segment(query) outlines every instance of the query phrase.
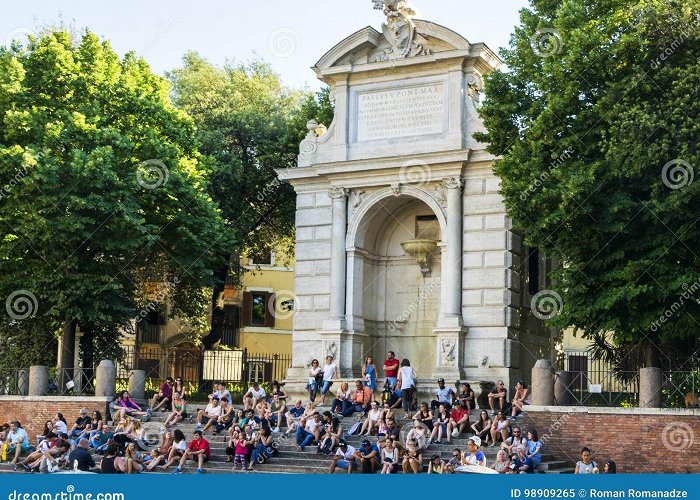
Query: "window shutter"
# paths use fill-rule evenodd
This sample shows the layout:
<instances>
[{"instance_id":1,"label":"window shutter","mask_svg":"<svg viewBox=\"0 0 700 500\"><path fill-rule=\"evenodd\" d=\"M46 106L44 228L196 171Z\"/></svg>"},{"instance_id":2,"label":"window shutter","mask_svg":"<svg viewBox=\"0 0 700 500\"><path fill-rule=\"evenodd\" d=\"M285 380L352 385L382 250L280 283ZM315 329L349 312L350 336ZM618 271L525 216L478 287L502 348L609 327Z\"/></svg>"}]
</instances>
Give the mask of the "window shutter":
<instances>
[{"instance_id":1,"label":"window shutter","mask_svg":"<svg viewBox=\"0 0 700 500\"><path fill-rule=\"evenodd\" d=\"M240 322L241 326L246 326L250 325L251 321L252 313L252 294L249 292L243 292L243 306L242 317L240 318Z\"/></svg>"},{"instance_id":2,"label":"window shutter","mask_svg":"<svg viewBox=\"0 0 700 500\"><path fill-rule=\"evenodd\" d=\"M275 305L276 295L273 293L267 293L266 296L266 302L267 306L265 310L266 317L265 320L265 326L271 328L275 328Z\"/></svg>"}]
</instances>

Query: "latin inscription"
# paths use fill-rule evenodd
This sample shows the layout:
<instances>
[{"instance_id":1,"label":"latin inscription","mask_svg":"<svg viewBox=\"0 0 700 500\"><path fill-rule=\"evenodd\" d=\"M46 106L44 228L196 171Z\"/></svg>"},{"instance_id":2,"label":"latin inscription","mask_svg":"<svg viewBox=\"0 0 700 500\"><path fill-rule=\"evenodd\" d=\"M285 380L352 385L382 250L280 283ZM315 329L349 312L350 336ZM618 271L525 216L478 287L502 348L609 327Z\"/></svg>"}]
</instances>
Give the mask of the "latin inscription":
<instances>
[{"instance_id":1,"label":"latin inscription","mask_svg":"<svg viewBox=\"0 0 700 500\"><path fill-rule=\"evenodd\" d=\"M443 131L444 99L442 83L425 86L363 93L358 95L357 124L357 142L365 141L441 133Z\"/></svg>"}]
</instances>

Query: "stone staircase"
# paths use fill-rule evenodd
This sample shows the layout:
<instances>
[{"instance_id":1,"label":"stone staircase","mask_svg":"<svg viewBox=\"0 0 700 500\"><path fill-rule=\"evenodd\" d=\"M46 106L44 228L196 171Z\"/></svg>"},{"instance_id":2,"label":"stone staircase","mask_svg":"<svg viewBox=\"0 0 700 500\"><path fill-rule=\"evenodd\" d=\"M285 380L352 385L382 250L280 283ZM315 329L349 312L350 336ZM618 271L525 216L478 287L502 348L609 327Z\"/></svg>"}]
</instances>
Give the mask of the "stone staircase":
<instances>
[{"instance_id":1,"label":"stone staircase","mask_svg":"<svg viewBox=\"0 0 700 500\"><path fill-rule=\"evenodd\" d=\"M304 452L298 451L294 435L286 437L281 433L273 433L280 454L262 464L254 464L255 472L232 470L232 464L227 462L225 451L228 435L224 432L217 436L212 436L212 430L208 429L205 435L210 444L212 456L204 468L204 472L210 474L239 473L276 473L287 474L294 473L315 474L328 473L331 460L330 456L317 454L315 445L307 447ZM451 450L456 447L466 451L466 437L462 436L450 443L430 444L423 454L425 471L430 456L438 453L445 462L451 458ZM556 459L550 454L545 452L537 469L538 472L551 474L572 473L574 469L568 462ZM196 421L190 418L174 427L182 430L189 443L196 426ZM167 413L156 413L148 424L149 434L156 434L165 418ZM489 466L495 461L498 447L482 447ZM358 449L364 436L346 436L345 442ZM342 427L346 430L357 420L356 416L341 418ZM398 427L402 429L411 421L400 418L399 413L395 413ZM5 462L0 465L0 473L9 473L14 472L9 463ZM196 414L196 408L202 408L203 404L188 405L188 414L192 415ZM191 461L182 471L189 474L195 470ZM331 410L328 406L319 407L317 411ZM102 458L98 455L93 455L96 463ZM146 474L164 474L158 470ZM346 473L346 470L336 469L336 473ZM171 467L167 474L173 471L175 467Z\"/></svg>"}]
</instances>

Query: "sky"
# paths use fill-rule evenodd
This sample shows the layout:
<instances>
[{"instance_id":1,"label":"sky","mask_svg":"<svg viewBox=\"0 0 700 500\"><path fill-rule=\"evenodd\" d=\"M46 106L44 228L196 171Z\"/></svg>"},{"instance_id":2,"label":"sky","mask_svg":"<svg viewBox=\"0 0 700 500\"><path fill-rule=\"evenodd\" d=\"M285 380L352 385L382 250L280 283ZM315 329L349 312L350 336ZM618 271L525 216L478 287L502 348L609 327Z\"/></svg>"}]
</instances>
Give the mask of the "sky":
<instances>
[{"instance_id":1,"label":"sky","mask_svg":"<svg viewBox=\"0 0 700 500\"><path fill-rule=\"evenodd\" d=\"M369 25L381 31L382 11L373 10L371 0L186 0L118 0L109 2L90 0L26 0L21 2L4 0L0 22L0 45L14 38L22 38L44 26L62 22L80 29L88 27L101 37L110 40L113 47L120 55L132 50L144 57L154 71L160 74L180 66L183 55L192 49L213 63L219 65L231 60L243 62L258 57L267 61L289 87L318 89L321 85L310 68L332 47L347 36ZM441 24L459 33L473 43L484 42L495 51L508 44L509 36L518 21L518 11L527 5L527 0L491 0L487 2L475 2L468 0L411 0L410 5L419 12L417 17Z\"/></svg>"}]
</instances>

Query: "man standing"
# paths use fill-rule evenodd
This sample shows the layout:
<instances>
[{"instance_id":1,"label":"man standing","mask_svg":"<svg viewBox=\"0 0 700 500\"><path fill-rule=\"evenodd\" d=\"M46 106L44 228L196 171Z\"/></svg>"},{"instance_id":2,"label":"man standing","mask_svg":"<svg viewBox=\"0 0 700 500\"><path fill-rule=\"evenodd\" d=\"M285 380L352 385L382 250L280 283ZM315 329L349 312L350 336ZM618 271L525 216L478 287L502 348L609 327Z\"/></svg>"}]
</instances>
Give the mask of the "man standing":
<instances>
[{"instance_id":1,"label":"man standing","mask_svg":"<svg viewBox=\"0 0 700 500\"><path fill-rule=\"evenodd\" d=\"M488 396L489 405L491 410L490 416L495 416L495 403L497 399L499 402L499 410L502 411L504 410L505 401L507 400L507 388L505 388L503 380L498 380L495 388L491 390Z\"/></svg>"},{"instance_id":2,"label":"man standing","mask_svg":"<svg viewBox=\"0 0 700 500\"><path fill-rule=\"evenodd\" d=\"M70 453L68 459L69 465L72 469L77 461L77 469L81 471L87 472L93 467L95 467L95 463L90 452L88 450L88 441L86 438L82 438L74 449Z\"/></svg>"},{"instance_id":3,"label":"man standing","mask_svg":"<svg viewBox=\"0 0 700 500\"><path fill-rule=\"evenodd\" d=\"M332 475L337 467L347 470L347 473L350 474L355 466L355 448L347 444L344 440L339 440L338 448L330 466L329 471Z\"/></svg>"},{"instance_id":4,"label":"man standing","mask_svg":"<svg viewBox=\"0 0 700 500\"><path fill-rule=\"evenodd\" d=\"M322 370L323 372L323 381L321 390L322 398L320 405L324 405L326 396L333 382L332 381L337 370L337 366L333 362L333 357L329 355L326 358L326 362Z\"/></svg>"},{"instance_id":5,"label":"man standing","mask_svg":"<svg viewBox=\"0 0 700 500\"><path fill-rule=\"evenodd\" d=\"M386 384L389 384L389 389L393 390L397 382L398 372L400 363L398 359L396 359L393 351L388 351L387 358L384 363L383 368L385 372L386 380Z\"/></svg>"},{"instance_id":6,"label":"man standing","mask_svg":"<svg viewBox=\"0 0 700 500\"><path fill-rule=\"evenodd\" d=\"M173 387L173 381L172 377L167 377L164 383L159 387L159 392L155 394L150 402L150 406L154 412L160 410L164 412L169 410L172 401Z\"/></svg>"},{"instance_id":7,"label":"man standing","mask_svg":"<svg viewBox=\"0 0 700 500\"><path fill-rule=\"evenodd\" d=\"M434 412L442 403L448 411L451 410L452 405L452 401L456 393L450 388L446 388L444 378L438 378L438 387L436 391L436 399L431 401L431 410Z\"/></svg>"}]
</instances>

